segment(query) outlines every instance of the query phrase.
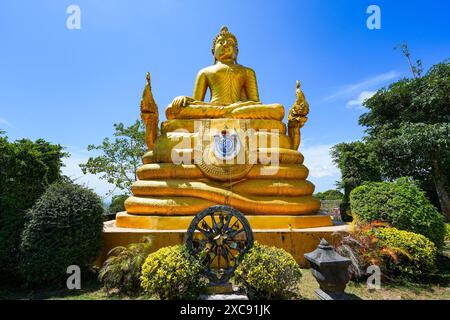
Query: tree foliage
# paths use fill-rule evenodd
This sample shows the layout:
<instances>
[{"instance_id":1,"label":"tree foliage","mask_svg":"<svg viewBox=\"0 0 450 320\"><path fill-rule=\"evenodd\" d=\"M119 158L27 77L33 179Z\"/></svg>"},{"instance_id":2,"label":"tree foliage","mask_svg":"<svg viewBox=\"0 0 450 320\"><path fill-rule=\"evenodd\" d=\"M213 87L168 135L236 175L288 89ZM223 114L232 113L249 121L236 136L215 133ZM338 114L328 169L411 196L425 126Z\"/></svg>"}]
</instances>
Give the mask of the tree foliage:
<instances>
[{"instance_id":1,"label":"tree foliage","mask_svg":"<svg viewBox=\"0 0 450 320\"><path fill-rule=\"evenodd\" d=\"M116 138L112 141L106 137L100 145L88 145L88 151L99 150L101 155L94 157L90 157L86 164L80 164L83 173L100 174L100 178L112 184L118 189L129 191L133 182L137 180L136 172L142 161L142 157L146 151L145 130L143 123L138 120L132 125L126 128L122 123L114 124L115 131L114 136Z\"/></svg>"},{"instance_id":2,"label":"tree foliage","mask_svg":"<svg viewBox=\"0 0 450 320\"><path fill-rule=\"evenodd\" d=\"M317 198L321 200L342 200L344 196L344 194L338 190L335 190L331 189L323 192L319 192L313 195Z\"/></svg>"},{"instance_id":3,"label":"tree foliage","mask_svg":"<svg viewBox=\"0 0 450 320\"><path fill-rule=\"evenodd\" d=\"M334 161L342 171L342 178L339 186L344 188L346 196L351 189L366 181L392 180L404 176L409 176L417 180L435 205L439 206L448 219L450 219L450 200L449 196L450 166L450 136L449 132L450 120L450 64L448 60L432 67L425 76L401 80L381 89L363 104L369 110L361 116L359 120L360 125L365 126L367 135L362 141L348 144L339 144L334 147L332 153ZM356 148L361 152L355 152Z\"/></svg>"},{"instance_id":4,"label":"tree foliage","mask_svg":"<svg viewBox=\"0 0 450 320\"><path fill-rule=\"evenodd\" d=\"M11 142L4 135L0 140L0 274L10 280L17 279L19 274L18 265L20 237L26 218L26 212L42 194L48 185L63 178L61 174L62 158L68 156L60 145L54 145L41 139L34 141L24 139Z\"/></svg>"},{"instance_id":5,"label":"tree foliage","mask_svg":"<svg viewBox=\"0 0 450 320\"><path fill-rule=\"evenodd\" d=\"M434 66L428 71L426 75L420 78L408 79L403 79L390 85L388 88L382 88L373 96L365 101L364 105L369 111L362 115L359 120L360 125L365 126L369 134L376 134L378 130L384 128L388 124L393 128L398 128L403 122L416 123L426 123L430 124L439 123L450 123L450 61L445 61Z\"/></svg>"},{"instance_id":6,"label":"tree foliage","mask_svg":"<svg viewBox=\"0 0 450 320\"><path fill-rule=\"evenodd\" d=\"M108 209L110 213L115 214L122 211L125 211L125 200L130 196L127 194L121 194L119 195L115 195L112 197L111 204L110 204Z\"/></svg>"},{"instance_id":7,"label":"tree foliage","mask_svg":"<svg viewBox=\"0 0 450 320\"><path fill-rule=\"evenodd\" d=\"M372 149L372 146L362 141L358 141L350 143L341 143L333 147L331 151L331 155L334 163L337 165L341 172L341 180L338 184L338 187L344 189L344 195L341 206L341 215L345 221L349 220L346 215L350 208L349 200L350 192L355 188L365 182L372 181L381 181L382 179L378 161Z\"/></svg>"}]
</instances>

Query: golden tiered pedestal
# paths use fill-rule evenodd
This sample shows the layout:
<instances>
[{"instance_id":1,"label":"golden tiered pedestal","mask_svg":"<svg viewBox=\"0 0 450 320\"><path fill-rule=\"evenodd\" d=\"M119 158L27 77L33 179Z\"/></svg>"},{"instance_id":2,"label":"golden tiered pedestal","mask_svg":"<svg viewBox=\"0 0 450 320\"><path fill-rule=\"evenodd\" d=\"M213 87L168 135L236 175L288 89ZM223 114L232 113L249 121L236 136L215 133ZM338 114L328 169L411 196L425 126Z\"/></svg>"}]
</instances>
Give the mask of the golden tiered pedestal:
<instances>
[{"instance_id":1,"label":"golden tiered pedestal","mask_svg":"<svg viewBox=\"0 0 450 320\"><path fill-rule=\"evenodd\" d=\"M143 159L144 165L137 170L139 180L134 183L132 189L133 195L125 201L126 212L117 213L115 224L106 224L105 239L105 249L135 241L142 235L153 235L155 250L161 247L183 242L186 231L195 215L208 207L220 204L229 205L245 214L254 232L255 239L261 243L285 248L294 255L298 262L304 263L303 253L313 250L323 236L332 242L333 223L330 216L317 213L320 207L320 201L313 197L314 185L306 180L309 172L303 164L303 156L299 151L290 149L290 141L286 134L286 126L280 121L268 120L217 119L191 120L169 120L162 123L161 132L152 151L145 154ZM251 151L256 156L254 163L237 164L235 170L217 165L205 164L201 161L195 161L197 152L212 141L214 133L224 127L230 131L251 130L253 136L260 138L252 148L246 138L242 138L241 152L248 158ZM207 134L204 142L195 141L196 136L205 132L197 132L199 125L210 129L210 142ZM263 158L272 153L278 153L278 164L263 163ZM175 164L172 159L183 157L188 164L183 163ZM276 134L278 141L270 139Z\"/></svg>"}]
</instances>

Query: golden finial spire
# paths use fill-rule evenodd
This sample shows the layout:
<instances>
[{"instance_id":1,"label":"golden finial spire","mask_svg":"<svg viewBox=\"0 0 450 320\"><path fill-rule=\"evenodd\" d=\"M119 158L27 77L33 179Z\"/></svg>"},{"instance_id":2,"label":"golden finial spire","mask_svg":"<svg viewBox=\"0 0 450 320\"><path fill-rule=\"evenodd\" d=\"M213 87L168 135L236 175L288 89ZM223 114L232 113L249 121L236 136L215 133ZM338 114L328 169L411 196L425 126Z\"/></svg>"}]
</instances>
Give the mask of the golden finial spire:
<instances>
[{"instance_id":1,"label":"golden finial spire","mask_svg":"<svg viewBox=\"0 0 450 320\"><path fill-rule=\"evenodd\" d=\"M148 71L146 74L146 78L148 86L151 88L150 74Z\"/></svg>"},{"instance_id":2,"label":"golden finial spire","mask_svg":"<svg viewBox=\"0 0 450 320\"><path fill-rule=\"evenodd\" d=\"M151 89L151 83L150 74L148 71L146 74L146 85L144 89L140 106L141 108L141 117L146 126L146 140L149 150L153 149L154 142L157 136L158 128L158 123L159 119L158 108L154 100Z\"/></svg>"}]
</instances>

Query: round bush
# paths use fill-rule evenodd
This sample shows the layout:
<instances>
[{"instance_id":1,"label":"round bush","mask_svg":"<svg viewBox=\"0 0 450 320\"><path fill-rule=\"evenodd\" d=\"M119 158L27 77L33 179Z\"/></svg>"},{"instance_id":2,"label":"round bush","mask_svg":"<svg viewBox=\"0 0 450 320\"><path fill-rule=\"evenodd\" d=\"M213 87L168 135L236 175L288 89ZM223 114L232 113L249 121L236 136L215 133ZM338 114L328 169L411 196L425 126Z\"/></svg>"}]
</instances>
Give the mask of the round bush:
<instances>
[{"instance_id":1,"label":"round bush","mask_svg":"<svg viewBox=\"0 0 450 320\"><path fill-rule=\"evenodd\" d=\"M426 197L425 193L411 180L406 178L402 178L392 182L374 182L365 184L354 189L350 195L351 210L357 217L366 222L379 221L387 222L394 227L400 229L422 234L435 243L438 247L442 246L445 233L445 229L443 217L439 212Z\"/></svg>"},{"instance_id":2,"label":"round bush","mask_svg":"<svg viewBox=\"0 0 450 320\"><path fill-rule=\"evenodd\" d=\"M388 263L386 267L394 272L399 272L403 275L410 275L417 276L422 274L433 273L436 269L437 249L433 242L422 235L407 231L399 230L395 228L378 228L371 231L378 240L380 246L384 246L394 248L398 255L398 261L396 262L391 259Z\"/></svg>"},{"instance_id":3,"label":"round bush","mask_svg":"<svg viewBox=\"0 0 450 320\"><path fill-rule=\"evenodd\" d=\"M206 278L202 274L202 266L199 259L190 255L186 247L182 245L167 247L161 249L149 255L143 265L141 273L141 285L145 292L151 295L158 295L160 299L196 299L201 292L205 289L208 283Z\"/></svg>"},{"instance_id":4,"label":"round bush","mask_svg":"<svg viewBox=\"0 0 450 320\"><path fill-rule=\"evenodd\" d=\"M235 276L237 284L242 284L247 288L248 294L251 299L288 299L297 297L297 293L298 283L302 276L300 268L292 255L282 249L266 246L255 242L254 246L244 257L241 263L237 268L235 272Z\"/></svg>"},{"instance_id":5,"label":"round bush","mask_svg":"<svg viewBox=\"0 0 450 320\"><path fill-rule=\"evenodd\" d=\"M74 264L82 268L88 266L97 256L100 250L103 225L103 206L99 197L92 191L75 184L65 183L56 183L51 185L35 204L29 212L29 219L25 226L22 236L21 251L21 272L29 285L52 285L63 286L67 277L67 267Z\"/></svg>"}]
</instances>

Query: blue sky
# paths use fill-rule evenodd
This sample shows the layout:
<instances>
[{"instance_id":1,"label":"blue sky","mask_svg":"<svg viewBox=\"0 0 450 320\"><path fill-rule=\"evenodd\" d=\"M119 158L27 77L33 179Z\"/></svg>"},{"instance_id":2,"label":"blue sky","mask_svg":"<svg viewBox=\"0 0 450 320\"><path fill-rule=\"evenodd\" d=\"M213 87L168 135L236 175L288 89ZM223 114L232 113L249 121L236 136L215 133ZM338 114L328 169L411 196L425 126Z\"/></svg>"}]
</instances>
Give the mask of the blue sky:
<instances>
[{"instance_id":1,"label":"blue sky","mask_svg":"<svg viewBox=\"0 0 450 320\"><path fill-rule=\"evenodd\" d=\"M239 62L254 69L257 75L261 99L264 103L281 102L287 110L295 99L295 82L298 78L311 107L309 121L302 131L302 144L300 148L311 171L310 179L320 192L333 187L340 174L330 161L329 148L336 143L360 139L364 130L356 124L363 111L359 102L381 87L410 74L406 61L399 51L392 50L396 44L407 40L414 59L421 58L426 68L449 57L450 49L450 1L379 0L237 1L171 1L167 0L141 1L58 0L30 1L0 1L0 126L12 140L24 137L34 139L41 138L66 146L72 157L66 160L65 172L94 188L102 195L109 186L92 176L83 177L76 164L88 159L87 144L99 144L103 138L113 134L113 123L120 122L130 124L139 117L139 103L147 71L151 71L153 91L163 121L165 107L176 95L191 95L197 71L212 63L211 41L222 25L228 25L239 41ZM370 30L366 27L367 7L376 3L381 9L381 30ZM72 3L81 8L81 30L66 29L67 8Z\"/></svg>"}]
</instances>

